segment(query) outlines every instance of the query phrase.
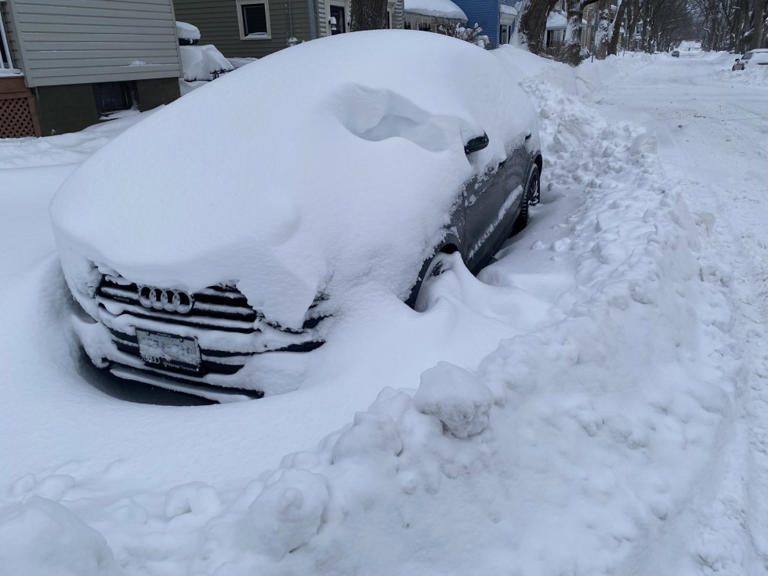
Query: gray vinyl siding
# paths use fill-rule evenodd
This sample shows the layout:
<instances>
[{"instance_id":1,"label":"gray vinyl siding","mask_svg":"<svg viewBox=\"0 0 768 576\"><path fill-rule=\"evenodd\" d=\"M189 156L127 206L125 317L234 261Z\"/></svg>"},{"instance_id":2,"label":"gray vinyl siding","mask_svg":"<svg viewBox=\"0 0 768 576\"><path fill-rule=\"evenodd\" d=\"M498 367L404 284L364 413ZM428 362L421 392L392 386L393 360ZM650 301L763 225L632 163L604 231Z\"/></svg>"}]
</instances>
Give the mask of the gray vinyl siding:
<instances>
[{"instance_id":1,"label":"gray vinyl siding","mask_svg":"<svg viewBox=\"0 0 768 576\"><path fill-rule=\"evenodd\" d=\"M21 52L16 33L15 26L12 16L9 3L0 1L0 15L2 18L6 35L6 39L8 43L13 66L18 69L23 70L23 65Z\"/></svg>"},{"instance_id":2,"label":"gray vinyl siding","mask_svg":"<svg viewBox=\"0 0 768 576\"><path fill-rule=\"evenodd\" d=\"M392 29L404 29L404 0L396 0L392 17Z\"/></svg>"},{"instance_id":3,"label":"gray vinyl siding","mask_svg":"<svg viewBox=\"0 0 768 576\"><path fill-rule=\"evenodd\" d=\"M268 0L269 9L271 38L241 40L235 0L173 0L177 19L197 26L201 33L200 44L214 44L226 57L262 57L287 47L287 41L291 35L301 41L312 40L312 33L310 19L310 3L306 0Z\"/></svg>"},{"instance_id":4,"label":"gray vinyl siding","mask_svg":"<svg viewBox=\"0 0 768 576\"><path fill-rule=\"evenodd\" d=\"M328 16L326 12L326 4L325 0L317 0L313 3L315 4L315 15L317 23L317 31L318 37L323 37L329 35L328 24Z\"/></svg>"},{"instance_id":5,"label":"gray vinyl siding","mask_svg":"<svg viewBox=\"0 0 768 576\"><path fill-rule=\"evenodd\" d=\"M172 0L10 0L16 34L20 43L27 85L31 87L180 77L180 64Z\"/></svg>"}]
</instances>

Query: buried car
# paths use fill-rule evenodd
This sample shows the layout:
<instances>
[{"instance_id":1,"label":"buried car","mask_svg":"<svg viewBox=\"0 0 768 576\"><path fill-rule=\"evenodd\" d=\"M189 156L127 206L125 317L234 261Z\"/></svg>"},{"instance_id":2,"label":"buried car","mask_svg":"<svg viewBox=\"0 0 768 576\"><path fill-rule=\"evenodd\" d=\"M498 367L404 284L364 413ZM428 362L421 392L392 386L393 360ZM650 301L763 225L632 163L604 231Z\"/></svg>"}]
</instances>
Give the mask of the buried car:
<instances>
[{"instance_id":1,"label":"buried car","mask_svg":"<svg viewBox=\"0 0 768 576\"><path fill-rule=\"evenodd\" d=\"M435 34L391 30L340 35L291 47L237 70L150 115L91 156L64 183L52 202L51 212L64 275L75 300L74 330L92 362L119 377L225 401L233 389L256 397L297 388L301 379L284 376L329 337L334 318L344 313L346 300L367 287L387 290L413 306L424 283L439 272L444 252L457 252L473 272L488 262L501 242L527 222L529 203L538 199L542 160L534 111L518 85L519 75L495 54L459 40Z\"/></svg>"}]
</instances>

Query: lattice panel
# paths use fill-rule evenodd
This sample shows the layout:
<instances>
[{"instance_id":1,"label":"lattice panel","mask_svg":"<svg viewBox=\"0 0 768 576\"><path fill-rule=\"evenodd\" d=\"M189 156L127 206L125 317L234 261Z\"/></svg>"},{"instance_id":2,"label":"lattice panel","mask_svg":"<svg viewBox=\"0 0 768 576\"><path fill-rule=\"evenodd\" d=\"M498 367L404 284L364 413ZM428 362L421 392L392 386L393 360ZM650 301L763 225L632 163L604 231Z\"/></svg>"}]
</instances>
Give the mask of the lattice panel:
<instances>
[{"instance_id":1,"label":"lattice panel","mask_svg":"<svg viewBox=\"0 0 768 576\"><path fill-rule=\"evenodd\" d=\"M34 122L29 98L16 96L8 97L4 97L0 94L0 138L13 138L36 135Z\"/></svg>"}]
</instances>

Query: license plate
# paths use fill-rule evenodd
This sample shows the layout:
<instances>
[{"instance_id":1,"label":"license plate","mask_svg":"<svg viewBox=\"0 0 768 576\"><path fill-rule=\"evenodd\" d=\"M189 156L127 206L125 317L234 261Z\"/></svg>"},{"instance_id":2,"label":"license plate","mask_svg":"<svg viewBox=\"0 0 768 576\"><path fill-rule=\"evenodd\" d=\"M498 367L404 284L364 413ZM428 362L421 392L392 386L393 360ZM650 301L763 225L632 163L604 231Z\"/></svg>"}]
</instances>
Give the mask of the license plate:
<instances>
[{"instance_id":1,"label":"license plate","mask_svg":"<svg viewBox=\"0 0 768 576\"><path fill-rule=\"evenodd\" d=\"M148 364L169 368L176 368L193 371L199 371L201 359L199 347L195 338L182 337L174 335L147 331L137 329L136 333L138 341L140 357Z\"/></svg>"}]
</instances>

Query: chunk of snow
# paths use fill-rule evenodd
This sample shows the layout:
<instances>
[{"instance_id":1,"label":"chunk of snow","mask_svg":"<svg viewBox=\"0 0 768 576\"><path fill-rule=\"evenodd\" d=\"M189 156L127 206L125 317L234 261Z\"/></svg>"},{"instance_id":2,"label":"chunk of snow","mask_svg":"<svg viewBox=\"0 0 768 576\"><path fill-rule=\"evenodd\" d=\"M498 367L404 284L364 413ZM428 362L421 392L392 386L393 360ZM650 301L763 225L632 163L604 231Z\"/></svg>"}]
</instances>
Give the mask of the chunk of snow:
<instances>
[{"instance_id":1,"label":"chunk of snow","mask_svg":"<svg viewBox=\"0 0 768 576\"><path fill-rule=\"evenodd\" d=\"M190 43L194 43L200 40L201 34L197 27L189 23L181 21L176 21L177 39L189 41Z\"/></svg>"},{"instance_id":2,"label":"chunk of snow","mask_svg":"<svg viewBox=\"0 0 768 576\"><path fill-rule=\"evenodd\" d=\"M317 533L323 521L323 515L329 499L327 483L323 476L302 469L290 469L279 472L276 478L266 486L249 508L248 515L253 548L280 559L286 554L309 542Z\"/></svg>"},{"instance_id":3,"label":"chunk of snow","mask_svg":"<svg viewBox=\"0 0 768 576\"><path fill-rule=\"evenodd\" d=\"M465 438L482 433L488 427L490 411L493 401L493 396L488 388L469 372L461 368L446 362L440 362L438 365L422 374L420 386L414 397L414 403L417 409L426 414L434 415L441 421L448 432L458 438Z\"/></svg>"}]
</instances>

